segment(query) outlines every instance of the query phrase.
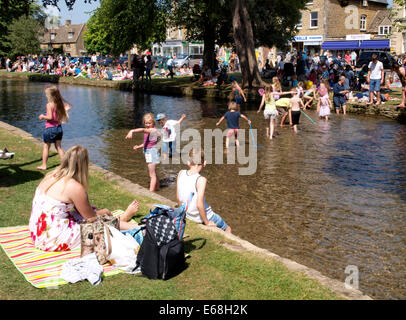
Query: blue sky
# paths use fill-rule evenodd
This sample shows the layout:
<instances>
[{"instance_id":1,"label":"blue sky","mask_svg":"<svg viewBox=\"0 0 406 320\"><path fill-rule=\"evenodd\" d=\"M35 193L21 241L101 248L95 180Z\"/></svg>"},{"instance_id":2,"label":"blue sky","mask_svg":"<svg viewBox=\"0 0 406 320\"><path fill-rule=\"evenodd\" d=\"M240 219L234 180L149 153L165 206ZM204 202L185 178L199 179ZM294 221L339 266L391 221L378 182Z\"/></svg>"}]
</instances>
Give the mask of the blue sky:
<instances>
[{"instance_id":1,"label":"blue sky","mask_svg":"<svg viewBox=\"0 0 406 320\"><path fill-rule=\"evenodd\" d=\"M100 6L99 0L92 1L92 4L87 3L85 4L83 0L77 0L72 10L69 11L66 5L64 0L59 0L59 5L60 11L57 10L56 7L47 7L46 11L57 15L61 17L61 24L64 25L66 20L71 20L73 24L78 24L86 22L90 18L90 14L86 14L86 12L90 12Z\"/></svg>"},{"instance_id":2,"label":"blue sky","mask_svg":"<svg viewBox=\"0 0 406 320\"><path fill-rule=\"evenodd\" d=\"M70 19L72 22L72 24L77 24L86 22L90 18L90 14L86 14L86 12L90 12L100 6L99 0L92 1L92 4L85 4L83 0L77 0L72 10L70 12L67 8L64 0L59 0L59 6L61 11L58 12L56 8L48 8L49 11L53 12L61 17L61 25L65 24L65 21ZM390 7L392 4L393 0L388 0Z\"/></svg>"}]
</instances>

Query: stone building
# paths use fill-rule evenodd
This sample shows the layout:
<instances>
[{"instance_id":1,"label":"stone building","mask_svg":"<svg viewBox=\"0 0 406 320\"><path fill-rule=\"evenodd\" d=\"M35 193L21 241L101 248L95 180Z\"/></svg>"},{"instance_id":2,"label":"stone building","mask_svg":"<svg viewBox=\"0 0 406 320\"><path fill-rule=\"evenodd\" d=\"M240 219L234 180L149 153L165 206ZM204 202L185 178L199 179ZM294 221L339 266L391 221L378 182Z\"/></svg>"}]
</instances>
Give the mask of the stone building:
<instances>
[{"instance_id":1,"label":"stone building","mask_svg":"<svg viewBox=\"0 0 406 320\"><path fill-rule=\"evenodd\" d=\"M343 50L350 49L357 50L362 49L360 46L364 40L373 49L389 49L389 41L379 42L373 39L378 35L369 33L369 26L372 24L379 12L385 12L388 5L387 0L314 0L307 3L307 9L302 11L302 18L298 28L298 32L292 43L292 48L298 51L313 52L319 52L323 50Z\"/></svg>"},{"instance_id":2,"label":"stone building","mask_svg":"<svg viewBox=\"0 0 406 320\"><path fill-rule=\"evenodd\" d=\"M40 46L43 53L44 54L61 51L64 54L70 54L70 56L81 56L87 53L84 44L83 34L86 29L86 24L71 24L71 20L66 20L65 25L60 26L48 29L45 32L40 38Z\"/></svg>"}]
</instances>

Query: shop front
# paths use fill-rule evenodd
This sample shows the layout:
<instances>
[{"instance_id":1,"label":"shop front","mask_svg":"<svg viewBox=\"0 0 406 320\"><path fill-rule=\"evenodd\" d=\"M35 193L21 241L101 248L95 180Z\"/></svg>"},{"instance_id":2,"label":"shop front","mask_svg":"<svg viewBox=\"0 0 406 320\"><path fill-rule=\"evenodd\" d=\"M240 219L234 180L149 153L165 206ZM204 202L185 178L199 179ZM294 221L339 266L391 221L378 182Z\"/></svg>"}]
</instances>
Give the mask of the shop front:
<instances>
[{"instance_id":1,"label":"shop front","mask_svg":"<svg viewBox=\"0 0 406 320\"><path fill-rule=\"evenodd\" d=\"M320 52L322 41L323 43L323 36L321 35L305 35L303 36L295 36L292 43L292 51L300 52L304 52L307 55L313 55Z\"/></svg>"}]
</instances>

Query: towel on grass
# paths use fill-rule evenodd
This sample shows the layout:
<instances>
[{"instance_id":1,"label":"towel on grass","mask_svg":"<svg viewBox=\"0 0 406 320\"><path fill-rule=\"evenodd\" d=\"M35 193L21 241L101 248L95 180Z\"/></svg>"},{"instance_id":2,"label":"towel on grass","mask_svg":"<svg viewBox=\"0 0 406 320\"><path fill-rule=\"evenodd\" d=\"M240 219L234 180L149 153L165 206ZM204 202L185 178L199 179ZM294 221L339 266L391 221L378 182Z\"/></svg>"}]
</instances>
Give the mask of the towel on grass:
<instances>
[{"instance_id":1,"label":"towel on grass","mask_svg":"<svg viewBox=\"0 0 406 320\"><path fill-rule=\"evenodd\" d=\"M35 248L31 239L28 226L18 226L14 227L6 227L0 228L0 245L14 265L23 275L26 280L36 288L48 288L66 284L69 283L63 279L60 274L64 263L71 259L80 258L80 248L71 251L53 252L47 252ZM109 264L103 265L103 276L110 276L124 272ZM118 215L124 212L121 210L115 210L112 215Z\"/></svg>"}]
</instances>

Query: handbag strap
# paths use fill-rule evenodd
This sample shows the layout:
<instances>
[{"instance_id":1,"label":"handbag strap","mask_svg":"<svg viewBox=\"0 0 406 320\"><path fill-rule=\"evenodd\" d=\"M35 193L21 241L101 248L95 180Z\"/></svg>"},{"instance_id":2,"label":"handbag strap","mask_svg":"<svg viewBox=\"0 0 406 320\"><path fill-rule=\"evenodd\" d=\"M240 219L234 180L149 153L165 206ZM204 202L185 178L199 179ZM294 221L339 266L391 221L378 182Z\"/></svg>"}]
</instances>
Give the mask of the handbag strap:
<instances>
[{"instance_id":1,"label":"handbag strap","mask_svg":"<svg viewBox=\"0 0 406 320\"><path fill-rule=\"evenodd\" d=\"M106 223L102 222L105 228L105 232L107 240L108 248L108 250L106 247L105 255L106 259L110 256L112 251L111 240L111 232L108 225Z\"/></svg>"}]
</instances>

